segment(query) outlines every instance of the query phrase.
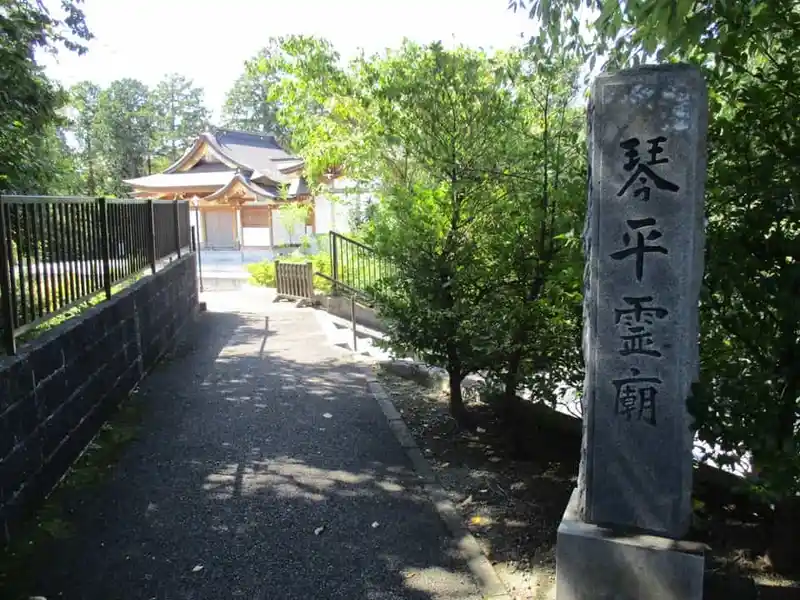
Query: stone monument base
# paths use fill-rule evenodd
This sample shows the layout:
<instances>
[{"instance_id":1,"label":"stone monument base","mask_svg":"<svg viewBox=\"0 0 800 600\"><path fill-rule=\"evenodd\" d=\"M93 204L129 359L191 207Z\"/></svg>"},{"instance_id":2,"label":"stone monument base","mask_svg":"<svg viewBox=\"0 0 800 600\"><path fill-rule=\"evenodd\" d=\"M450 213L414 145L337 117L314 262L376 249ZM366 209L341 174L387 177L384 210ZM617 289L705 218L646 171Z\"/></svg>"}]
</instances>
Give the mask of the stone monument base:
<instances>
[{"instance_id":1,"label":"stone monument base","mask_svg":"<svg viewBox=\"0 0 800 600\"><path fill-rule=\"evenodd\" d=\"M556 600L703 600L704 546L696 543L679 541L652 535L623 533L583 522L579 518L577 508L577 493L573 492L557 533L557 579Z\"/></svg>"}]
</instances>

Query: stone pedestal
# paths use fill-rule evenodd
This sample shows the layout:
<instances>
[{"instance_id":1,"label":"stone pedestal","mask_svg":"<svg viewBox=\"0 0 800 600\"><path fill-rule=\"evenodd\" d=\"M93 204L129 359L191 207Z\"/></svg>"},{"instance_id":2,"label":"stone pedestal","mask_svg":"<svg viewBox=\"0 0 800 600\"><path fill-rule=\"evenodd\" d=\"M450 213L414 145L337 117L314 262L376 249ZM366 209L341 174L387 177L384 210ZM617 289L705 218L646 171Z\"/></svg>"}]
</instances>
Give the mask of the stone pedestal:
<instances>
[{"instance_id":1,"label":"stone pedestal","mask_svg":"<svg viewBox=\"0 0 800 600\"><path fill-rule=\"evenodd\" d=\"M577 508L577 496L574 492L558 530L557 543L557 600L701 600L703 595L704 551L703 545L686 542L680 542L658 536L626 533L586 523L580 520Z\"/></svg>"}]
</instances>

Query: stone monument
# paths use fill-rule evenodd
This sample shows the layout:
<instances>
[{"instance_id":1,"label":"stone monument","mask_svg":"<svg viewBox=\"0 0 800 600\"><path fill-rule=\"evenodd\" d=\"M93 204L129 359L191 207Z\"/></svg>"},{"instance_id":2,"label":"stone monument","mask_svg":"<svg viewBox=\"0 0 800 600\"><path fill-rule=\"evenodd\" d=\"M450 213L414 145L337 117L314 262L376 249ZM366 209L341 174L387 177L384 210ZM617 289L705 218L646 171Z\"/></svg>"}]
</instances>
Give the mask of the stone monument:
<instances>
[{"instance_id":1,"label":"stone monument","mask_svg":"<svg viewBox=\"0 0 800 600\"><path fill-rule=\"evenodd\" d=\"M582 455L578 482L557 534L557 600L689 600L702 597L703 557L701 546L680 541L690 527L693 435L686 402L698 371L698 301L703 271L705 151L708 105L706 85L699 70L687 65L648 66L598 77L594 83L589 106L589 193L585 232L584 358L586 363Z\"/></svg>"}]
</instances>

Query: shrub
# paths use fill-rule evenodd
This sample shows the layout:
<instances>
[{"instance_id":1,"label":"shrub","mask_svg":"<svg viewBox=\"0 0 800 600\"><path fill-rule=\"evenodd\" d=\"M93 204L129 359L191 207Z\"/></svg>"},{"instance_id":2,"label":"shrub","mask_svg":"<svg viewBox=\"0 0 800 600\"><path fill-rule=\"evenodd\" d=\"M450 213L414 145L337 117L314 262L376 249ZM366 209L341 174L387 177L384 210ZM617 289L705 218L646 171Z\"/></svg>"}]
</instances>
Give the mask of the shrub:
<instances>
[{"instance_id":1,"label":"shrub","mask_svg":"<svg viewBox=\"0 0 800 600\"><path fill-rule=\"evenodd\" d=\"M247 267L250 277L251 282L255 285L266 287L275 287L276 281L275 265L274 261L265 261L252 264ZM315 273L319 272L324 274L330 276L331 272L331 259L330 254L326 252L320 253L310 256L306 256L299 252L296 252L290 255L281 257L279 260L283 262L298 263L311 262ZM315 289L328 294L331 290L331 283L326 279L315 275L314 280Z\"/></svg>"}]
</instances>

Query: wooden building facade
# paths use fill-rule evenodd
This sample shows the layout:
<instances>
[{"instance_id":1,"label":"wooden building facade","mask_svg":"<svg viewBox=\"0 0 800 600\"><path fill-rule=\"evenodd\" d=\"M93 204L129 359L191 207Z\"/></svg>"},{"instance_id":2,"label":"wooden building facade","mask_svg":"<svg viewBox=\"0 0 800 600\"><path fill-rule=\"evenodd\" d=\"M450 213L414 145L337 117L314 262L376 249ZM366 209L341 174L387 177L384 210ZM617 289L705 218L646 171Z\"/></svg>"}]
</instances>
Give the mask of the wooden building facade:
<instances>
[{"instance_id":1,"label":"wooden building facade","mask_svg":"<svg viewBox=\"0 0 800 600\"><path fill-rule=\"evenodd\" d=\"M132 186L134 197L160 199L191 199L194 205L192 224L196 227L201 248L212 249L266 248L299 242L303 234L315 233L314 203L308 186L302 175L303 160L286 152L271 135L219 129L202 134L180 159L161 173L125 181ZM289 202L309 204L309 215L306 224L289 229L281 221L279 210Z\"/></svg>"}]
</instances>

